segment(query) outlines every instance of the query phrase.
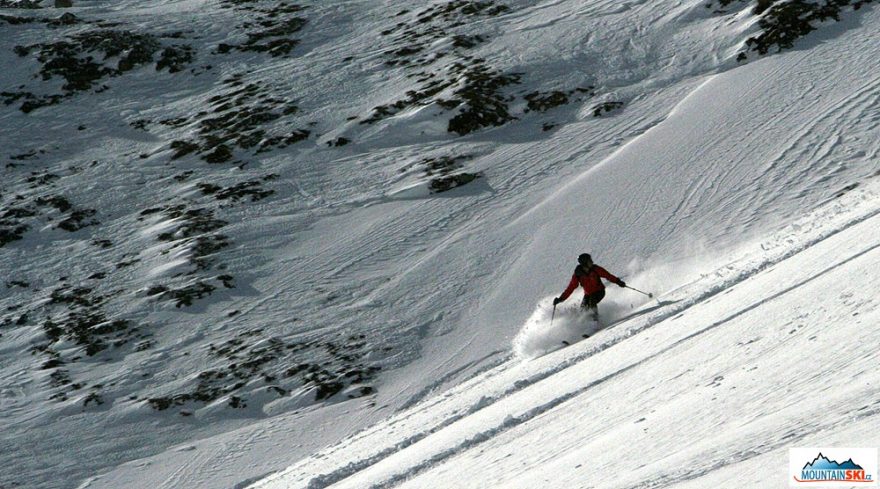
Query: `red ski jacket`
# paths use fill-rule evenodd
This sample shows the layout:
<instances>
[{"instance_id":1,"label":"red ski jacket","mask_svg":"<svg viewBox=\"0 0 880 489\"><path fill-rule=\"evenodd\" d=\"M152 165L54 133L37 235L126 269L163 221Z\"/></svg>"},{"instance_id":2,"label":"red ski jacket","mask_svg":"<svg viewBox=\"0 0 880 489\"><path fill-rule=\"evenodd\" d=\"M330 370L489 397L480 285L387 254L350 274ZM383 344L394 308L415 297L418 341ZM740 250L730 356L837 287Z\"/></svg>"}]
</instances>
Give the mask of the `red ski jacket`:
<instances>
[{"instance_id":1,"label":"red ski jacket","mask_svg":"<svg viewBox=\"0 0 880 489\"><path fill-rule=\"evenodd\" d=\"M575 269L569 284L560 297L561 301L565 301L576 288L579 284L583 287L585 295L589 295L604 290L605 287L600 278L604 278L618 285L622 282L619 278L611 274L603 268L597 265L593 265L590 269L586 270L579 264Z\"/></svg>"}]
</instances>

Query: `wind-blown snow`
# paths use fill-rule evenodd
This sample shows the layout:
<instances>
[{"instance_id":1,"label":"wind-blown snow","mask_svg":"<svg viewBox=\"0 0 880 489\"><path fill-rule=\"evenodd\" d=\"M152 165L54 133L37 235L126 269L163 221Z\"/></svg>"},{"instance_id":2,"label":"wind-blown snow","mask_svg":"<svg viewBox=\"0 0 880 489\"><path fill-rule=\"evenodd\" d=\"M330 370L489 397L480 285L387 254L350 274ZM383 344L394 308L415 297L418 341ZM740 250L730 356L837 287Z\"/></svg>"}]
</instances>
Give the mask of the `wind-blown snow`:
<instances>
[{"instance_id":1,"label":"wind-blown snow","mask_svg":"<svg viewBox=\"0 0 880 489\"><path fill-rule=\"evenodd\" d=\"M531 316L513 341L513 351L516 356L523 358L531 358L542 355L580 341L602 329L612 326L621 319L653 309L653 303L638 309L618 303L613 300L602 301L599 308L601 316L600 321L595 321L590 313L580 308L579 302L569 303L558 307L554 316L551 296L540 302Z\"/></svg>"}]
</instances>

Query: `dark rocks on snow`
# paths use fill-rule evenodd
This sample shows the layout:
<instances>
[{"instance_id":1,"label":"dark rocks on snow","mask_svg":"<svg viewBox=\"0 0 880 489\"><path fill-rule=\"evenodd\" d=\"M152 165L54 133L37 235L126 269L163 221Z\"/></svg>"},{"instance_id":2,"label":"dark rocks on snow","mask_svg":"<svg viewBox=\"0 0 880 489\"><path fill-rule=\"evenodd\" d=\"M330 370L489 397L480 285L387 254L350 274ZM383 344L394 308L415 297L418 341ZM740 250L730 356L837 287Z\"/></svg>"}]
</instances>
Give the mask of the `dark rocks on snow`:
<instances>
[{"instance_id":1,"label":"dark rocks on snow","mask_svg":"<svg viewBox=\"0 0 880 489\"><path fill-rule=\"evenodd\" d=\"M182 71L188 65L194 61L195 57L193 47L186 45L166 46L161 52L159 58L156 64L156 71L161 71L167 68L169 73L176 73Z\"/></svg>"},{"instance_id":2,"label":"dark rocks on snow","mask_svg":"<svg viewBox=\"0 0 880 489\"><path fill-rule=\"evenodd\" d=\"M19 9L37 9L44 8L40 5L41 1L39 0L0 0L0 8Z\"/></svg>"},{"instance_id":3,"label":"dark rocks on snow","mask_svg":"<svg viewBox=\"0 0 880 489\"><path fill-rule=\"evenodd\" d=\"M34 17L23 17L8 15L0 15L0 21L4 22L11 25L19 25L31 23L35 22L39 22L39 19Z\"/></svg>"},{"instance_id":4,"label":"dark rocks on snow","mask_svg":"<svg viewBox=\"0 0 880 489\"><path fill-rule=\"evenodd\" d=\"M441 59L453 59L429 72L414 74L423 85L420 89L406 92L406 96L390 104L375 107L372 114L361 122L365 124L373 123L393 115L409 107L436 103L441 109L458 111L449 122L448 131L463 135L483 128L502 125L516 118L509 113L508 103L513 99L500 93L503 87L519 83L521 74L502 74L488 66L484 60L477 60L463 53L489 39L484 35L467 35L455 33L454 29L464 25L474 16L496 16L509 11L509 7L490 1L466 1L458 0L430 6L412 14L408 11L400 12L397 16L410 16L410 22L398 22L395 27L381 31L384 36L394 35L391 41L393 47L386 51L387 66L417 67L436 66ZM451 46L445 49L436 47L438 40L451 39ZM439 93L453 90L453 96L446 99L438 98Z\"/></svg>"},{"instance_id":5,"label":"dark rocks on snow","mask_svg":"<svg viewBox=\"0 0 880 489\"><path fill-rule=\"evenodd\" d=\"M507 104L511 99L503 95L502 88L511 85L520 83L521 74L502 74L482 64L478 64L467 68L461 67L463 86L454 91L454 98L450 101L457 102L460 108L459 113L448 122L448 131L463 135L489 126L499 126L516 119L509 113Z\"/></svg>"},{"instance_id":6,"label":"dark rocks on snow","mask_svg":"<svg viewBox=\"0 0 880 489\"><path fill-rule=\"evenodd\" d=\"M82 353L89 357L97 357L107 350L118 350L124 348L133 341L143 340L150 336L142 331L142 327L126 319L109 317L104 308L115 293L100 294L93 287L77 286L64 284L51 290L33 309L34 314L46 318L37 326L43 331L44 341L33 346L31 352L36 355L44 355L47 359L40 365L40 369L55 369L50 375L50 388L59 389L51 398L57 400L66 400L69 393L84 388L82 384L72 382L70 371L60 368L83 360ZM89 403L101 404L99 385L92 386L95 390ZM55 350L55 344L60 342L65 345L62 350ZM70 343L79 346L79 350L70 348Z\"/></svg>"},{"instance_id":7,"label":"dark rocks on snow","mask_svg":"<svg viewBox=\"0 0 880 489\"><path fill-rule=\"evenodd\" d=\"M766 54L773 48L779 51L793 47L794 41L817 29L819 24L830 19L839 21L841 11L845 8L851 6L855 11L865 4L872 3L872 0L837 0L825 2L810 2L803 0L795 0L787 2L772 2L765 0L759 0L753 10L754 15L763 15L758 23L761 33L746 40L746 45L752 50L756 51L760 54Z\"/></svg>"},{"instance_id":8,"label":"dark rocks on snow","mask_svg":"<svg viewBox=\"0 0 880 489\"><path fill-rule=\"evenodd\" d=\"M595 106L593 109L593 117L601 117L607 114L612 114L620 111L623 107L625 103L618 101L608 101Z\"/></svg>"},{"instance_id":9,"label":"dark rocks on snow","mask_svg":"<svg viewBox=\"0 0 880 489\"><path fill-rule=\"evenodd\" d=\"M271 8L260 8L239 2L226 2L226 6L254 11L262 15L256 23L247 22L239 26L247 30L247 40L240 44L234 44L222 43L217 46L217 53L225 54L235 50L246 52L256 52L265 53L275 57L289 56L291 52L301 41L291 37L307 25L307 19L294 14L301 12L305 7L288 4L280 4ZM252 28L259 25L259 29Z\"/></svg>"},{"instance_id":10,"label":"dark rocks on snow","mask_svg":"<svg viewBox=\"0 0 880 489\"><path fill-rule=\"evenodd\" d=\"M482 173L469 173L460 171L463 167L462 162L473 157L470 155L460 155L458 156L446 156L427 158L421 160L417 163L402 169L401 172L405 172L409 170L415 169L422 172L426 177L431 177L428 181L428 187L431 193L438 193L447 191L457 187L471 182L476 179L481 177Z\"/></svg>"},{"instance_id":11,"label":"dark rocks on snow","mask_svg":"<svg viewBox=\"0 0 880 489\"><path fill-rule=\"evenodd\" d=\"M431 180L429 186L430 190L434 193L444 192L471 182L476 179L482 176L480 173L460 173L443 177L438 177Z\"/></svg>"},{"instance_id":12,"label":"dark rocks on snow","mask_svg":"<svg viewBox=\"0 0 880 489\"><path fill-rule=\"evenodd\" d=\"M0 227L0 248L9 243L22 239L24 234L31 228L27 225L13 225ZM2 226L3 221L0 221L0 226Z\"/></svg>"},{"instance_id":13,"label":"dark rocks on snow","mask_svg":"<svg viewBox=\"0 0 880 489\"><path fill-rule=\"evenodd\" d=\"M261 382L266 390L281 396L287 395L298 387L312 387L315 401L329 400L350 385L358 388L347 397L360 397L375 394L375 389L369 384L382 368L365 363L370 348L364 335L353 335L339 341L325 341L321 340L299 341L264 336L261 329L243 332L222 343L209 345L206 363L212 363L212 367L198 374L192 386L179 393L150 398L146 401L155 409L163 410L196 402L204 404L225 397L230 408L240 408L246 406L248 398L245 386L253 386L255 381Z\"/></svg>"},{"instance_id":14,"label":"dark rocks on snow","mask_svg":"<svg viewBox=\"0 0 880 489\"><path fill-rule=\"evenodd\" d=\"M534 110L542 112L561 105L567 104L569 100L568 94L560 91L554 91L549 93L543 94L539 92L535 92L528 94L524 97L528 103L528 110Z\"/></svg>"},{"instance_id":15,"label":"dark rocks on snow","mask_svg":"<svg viewBox=\"0 0 880 489\"><path fill-rule=\"evenodd\" d=\"M569 103L571 98L579 94L591 97L595 95L594 88L596 87L590 86L585 88L578 88L564 92L562 91L543 92L535 91L524 96L527 102L527 107L526 112L533 111L543 112Z\"/></svg>"},{"instance_id":16,"label":"dark rocks on snow","mask_svg":"<svg viewBox=\"0 0 880 489\"><path fill-rule=\"evenodd\" d=\"M23 202L18 205L9 205L0 216L0 247L15 241L21 240L26 232L43 217L47 214L51 214L53 210L66 215L57 223L58 228L72 233L85 227L99 224L92 218L97 212L92 209L83 209L75 207L67 198L59 195L38 196L30 202ZM31 189L38 189L50 184L59 177L52 174L36 174L24 180L32 184Z\"/></svg>"},{"instance_id":17,"label":"dark rocks on snow","mask_svg":"<svg viewBox=\"0 0 880 489\"><path fill-rule=\"evenodd\" d=\"M54 25L65 26L73 25L79 22L79 19L73 14L69 12L63 14L55 20Z\"/></svg>"},{"instance_id":18,"label":"dark rocks on snow","mask_svg":"<svg viewBox=\"0 0 880 489\"><path fill-rule=\"evenodd\" d=\"M64 80L61 94L38 95L27 92L6 92L0 93L7 105L21 99L25 100L20 109L26 113L38 108L56 104L78 92L93 89L101 80L121 75L136 68L153 62L155 53L161 50L161 56L156 66L157 70L167 69L172 73L180 71L195 58L191 46L178 45L163 47L162 43L153 35L122 30L99 29L77 33L61 41L23 46L17 46L13 49L18 56L25 57L36 51L36 59L41 65L39 75L44 81L58 77ZM69 12L56 19L46 22L51 25L71 25L79 22L78 18ZM118 58L115 65L109 64L109 60ZM98 91L104 90L103 85Z\"/></svg>"},{"instance_id":19,"label":"dark rocks on snow","mask_svg":"<svg viewBox=\"0 0 880 489\"><path fill-rule=\"evenodd\" d=\"M719 14L728 14L727 8L736 3L743 8L751 7L751 14L761 17L757 22L760 32L746 40L747 49L737 55L737 61L746 61L752 52L762 55L792 48L795 41L820 28L823 23L829 20L839 21L842 13L846 10L858 10L864 5L871 4L874 0L832 0L822 1L800 0L777 1L773 0L713 0L706 4L706 8L714 8L717 1L718 5L712 13Z\"/></svg>"},{"instance_id":20,"label":"dark rocks on snow","mask_svg":"<svg viewBox=\"0 0 880 489\"><path fill-rule=\"evenodd\" d=\"M85 227L99 224L98 222L90 218L96 214L95 209L79 209L70 213L69 217L63 220L58 223L58 228L62 229L69 232L75 232Z\"/></svg>"},{"instance_id":21,"label":"dark rocks on snow","mask_svg":"<svg viewBox=\"0 0 880 489\"><path fill-rule=\"evenodd\" d=\"M260 82L244 84L242 80L244 75L237 75L223 81L234 90L207 99L212 109L199 115L193 123L197 130L198 141L173 141L170 146L173 151L171 160L181 158L191 153L198 153L203 160L212 163L223 163L232 161L235 156L235 148L246 150L257 148L256 152L261 153L277 147L284 147L308 138L310 132L306 130L296 130L288 135L269 135L268 124L279 123L288 116L295 114L299 110L291 101L273 96L270 88ZM167 119L164 123L177 127L191 121L185 118Z\"/></svg>"},{"instance_id":22,"label":"dark rocks on snow","mask_svg":"<svg viewBox=\"0 0 880 489\"><path fill-rule=\"evenodd\" d=\"M256 202L274 194L274 190L267 190L262 187L262 182L258 180L252 180L239 183L225 188L217 185L204 183L197 184L197 187L206 195L212 195L218 200L225 201L225 200L237 202L246 198L249 198L251 202Z\"/></svg>"}]
</instances>

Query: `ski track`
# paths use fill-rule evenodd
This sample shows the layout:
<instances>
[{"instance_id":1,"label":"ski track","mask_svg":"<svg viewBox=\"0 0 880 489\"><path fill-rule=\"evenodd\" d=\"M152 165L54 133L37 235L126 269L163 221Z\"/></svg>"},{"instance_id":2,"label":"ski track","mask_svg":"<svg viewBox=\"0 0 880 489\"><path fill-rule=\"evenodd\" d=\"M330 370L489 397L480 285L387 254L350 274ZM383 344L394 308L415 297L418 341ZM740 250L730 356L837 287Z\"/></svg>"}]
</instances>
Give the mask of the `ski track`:
<instances>
[{"instance_id":1,"label":"ski track","mask_svg":"<svg viewBox=\"0 0 880 489\"><path fill-rule=\"evenodd\" d=\"M445 449L371 487L376 488L388 488L410 479L446 460L458 454L468 450L569 401L613 378L677 348L698 337L762 306L806 285L832 271L862 257L880 247L880 242L858 251L814 274L781 290L766 298L761 298L749 305L729 315L671 343L656 352L573 391L568 392L519 415L506 417L500 424L474 434L454 446ZM878 215L880 211L875 211L849 221L843 225L807 242L803 249L807 249L835 235ZM683 475L660 480L653 484L649 483L649 487L661 486L671 482L679 482L703 475L729 462L722 460L708 467L693 471L688 471ZM793 250L781 258L758 267L753 272L741 275L735 280L727 283L719 292L734 286L775 264L794 256L802 250ZM490 401L481 403L480 409L507 397L517 390L530 386L546 377L531 377L528 382L517 383L518 389L512 389ZM743 460L776 448L780 444L771 444L758 451L749 450L741 457L734 457L734 460ZM682 308L677 312L683 312L693 305L700 305L716 293L712 293L697 298L693 304ZM637 331L641 332L647 328L660 323L672 315L667 313ZM609 342L606 348L599 348L596 352L604 350L620 341ZM576 362L571 363L553 372L558 373ZM320 484L308 488L327 487ZM790 443L787 439L779 442ZM849 422L838 420L838 423ZM590 355L578 358L583 359Z\"/></svg>"},{"instance_id":2,"label":"ski track","mask_svg":"<svg viewBox=\"0 0 880 489\"><path fill-rule=\"evenodd\" d=\"M440 388L450 380L453 379L462 373L496 356L504 355L501 359L497 360L498 364L490 364L482 369L472 370L470 378L478 377L481 374L497 367L510 359L510 352L506 350L496 350L479 359L475 360L449 372L435 381L431 382L404 402L402 404L398 411L404 411L416 405Z\"/></svg>"},{"instance_id":3,"label":"ski track","mask_svg":"<svg viewBox=\"0 0 880 489\"><path fill-rule=\"evenodd\" d=\"M667 487L702 478L726 466L745 461L782 449L796 445L803 445L802 440L815 433L830 432L835 432L859 420L880 415L880 404L873 407L862 407L856 415L850 418L826 418L806 416L793 416L793 420L781 427L779 431L786 432L772 442L765 442L754 448L733 450L725 453L726 457L703 465L698 464L688 468L673 470L654 479L646 481L639 487L652 488ZM875 396L880 392L879 388L863 394L869 396ZM853 395L850 402L857 403L862 396Z\"/></svg>"},{"instance_id":4,"label":"ski track","mask_svg":"<svg viewBox=\"0 0 880 489\"><path fill-rule=\"evenodd\" d=\"M761 244L759 256L749 256L717 271L717 275L665 294L668 299L684 296L690 296L657 311L602 330L591 338L611 337L567 357L564 353L579 347L575 345L557 352L564 358L558 359L551 353L546 356L559 361L526 377L511 381L508 388L479 398L466 407L447 414L435 412L445 399L453 398L494 377L510 374L519 361L508 362L479 377L463 383L440 397L430 400L396 416L387 422L352 437L341 446L315 456L315 460L330 457L337 449L357 445L360 440L370 440L397 423L425 415L430 420L421 430L371 455L355 460L327 473L306 478L308 489L323 489L344 480L475 413L572 366L627 339L712 298L821 242L879 215L880 208L870 200L875 197L873 190L852 193L815 211ZM455 446L445 448L429 458L369 487L378 488L392 487L451 457L532 419L637 366L642 364L734 319L799 288L828 272L879 248L880 244L874 244L829 266L814 276L787 287L767 298L759 299L734 313L676 341L653 354L577 389L552 399L516 416L510 416L501 423L474 434ZM307 460L254 486L261 487L309 465ZM675 480L688 480L706 472L699 471ZM751 455L757 455L776 448L772 446Z\"/></svg>"}]
</instances>

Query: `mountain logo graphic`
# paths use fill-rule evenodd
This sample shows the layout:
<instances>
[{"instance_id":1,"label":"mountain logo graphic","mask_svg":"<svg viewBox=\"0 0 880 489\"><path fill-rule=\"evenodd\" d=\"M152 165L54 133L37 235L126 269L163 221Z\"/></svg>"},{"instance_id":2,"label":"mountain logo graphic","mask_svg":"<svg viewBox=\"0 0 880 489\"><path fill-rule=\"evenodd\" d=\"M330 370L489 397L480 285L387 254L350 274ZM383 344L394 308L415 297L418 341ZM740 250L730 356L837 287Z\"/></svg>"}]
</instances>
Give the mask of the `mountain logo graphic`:
<instances>
[{"instance_id":1,"label":"mountain logo graphic","mask_svg":"<svg viewBox=\"0 0 880 489\"><path fill-rule=\"evenodd\" d=\"M815 469L816 470L827 470L846 469L863 470L863 468L853 462L852 458L850 458L846 461L842 463L830 460L821 453L812 461L806 464L803 468L803 470Z\"/></svg>"},{"instance_id":2,"label":"mountain logo graphic","mask_svg":"<svg viewBox=\"0 0 880 489\"><path fill-rule=\"evenodd\" d=\"M853 483L860 483L875 484L874 475L865 470L862 465L857 464L851 457L843 462L839 462L827 457L820 451L817 456L805 464L801 470L799 475L794 475L794 480L799 483L808 482L831 482L852 484Z\"/></svg>"}]
</instances>

